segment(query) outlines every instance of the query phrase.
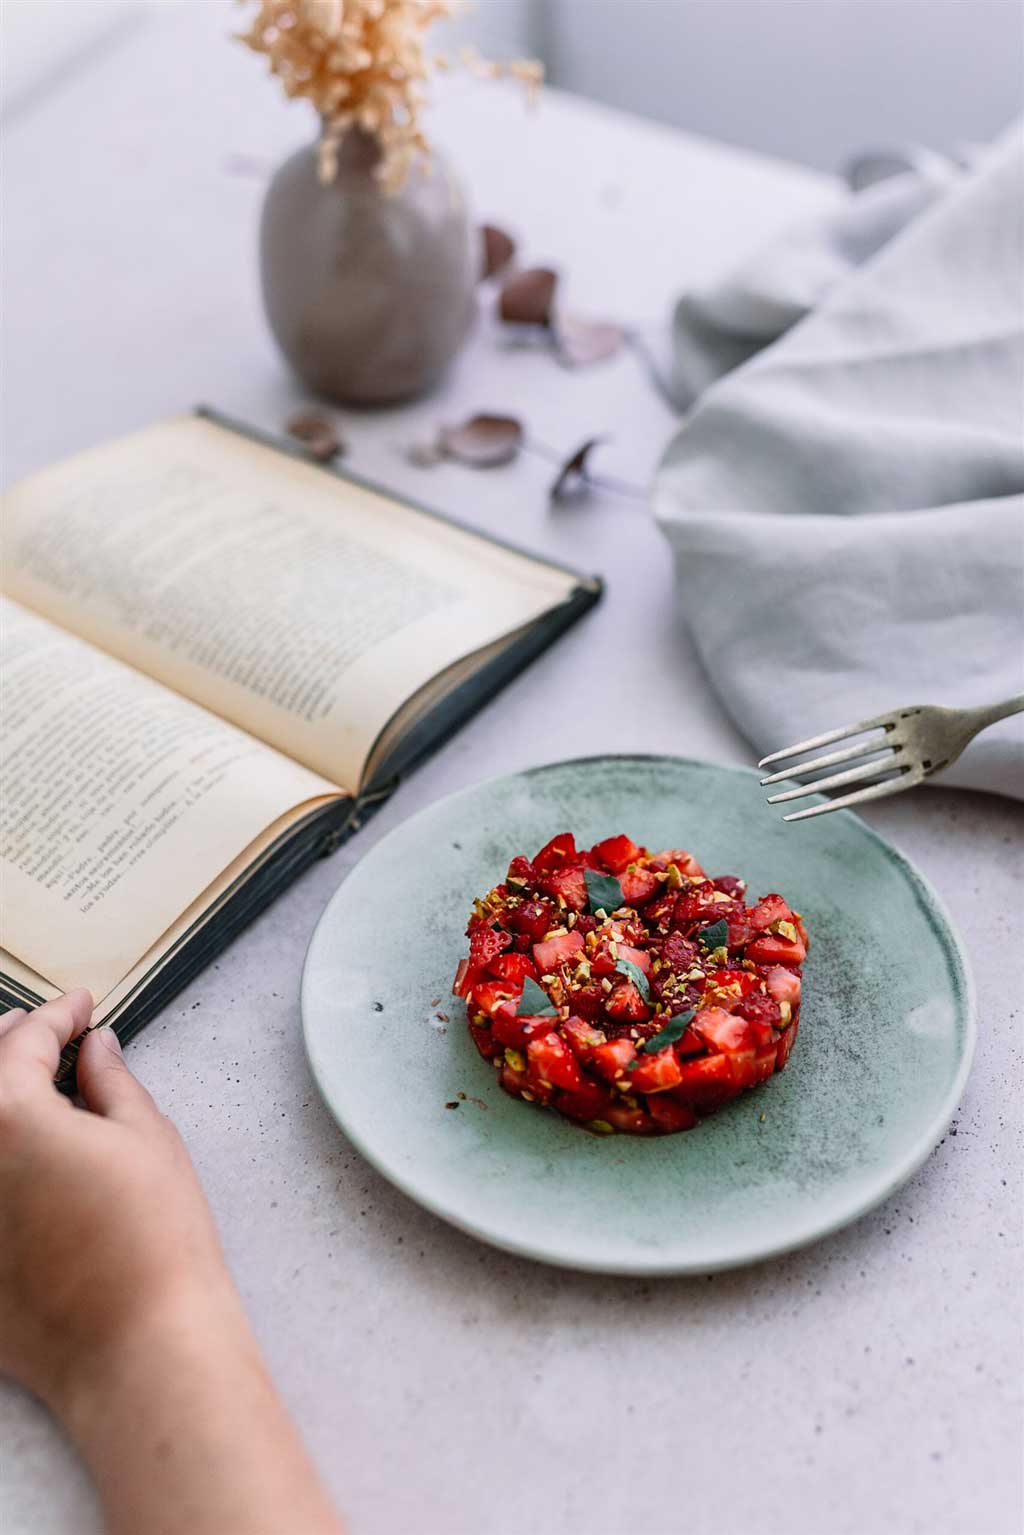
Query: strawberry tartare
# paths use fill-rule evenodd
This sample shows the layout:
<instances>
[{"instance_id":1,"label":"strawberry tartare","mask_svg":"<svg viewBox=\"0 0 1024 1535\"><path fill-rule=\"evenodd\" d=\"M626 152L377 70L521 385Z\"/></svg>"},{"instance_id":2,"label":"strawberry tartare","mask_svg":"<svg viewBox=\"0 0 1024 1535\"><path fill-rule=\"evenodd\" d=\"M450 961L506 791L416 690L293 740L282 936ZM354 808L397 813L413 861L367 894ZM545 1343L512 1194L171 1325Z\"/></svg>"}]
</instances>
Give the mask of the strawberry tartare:
<instances>
[{"instance_id":1,"label":"strawberry tartare","mask_svg":"<svg viewBox=\"0 0 1024 1535\"><path fill-rule=\"evenodd\" d=\"M618 834L582 852L569 832L551 838L534 858L513 857L504 880L475 902L467 930L469 953L459 965L453 991L466 1001L470 1033L481 1054L498 1070L502 1087L513 1096L548 1106L597 1133L664 1134L692 1129L698 1120L784 1067L798 1032L802 966L809 940L802 918L779 894L766 894L748 906L745 882L732 876L709 877L689 852L675 849L653 853Z\"/></svg>"}]
</instances>

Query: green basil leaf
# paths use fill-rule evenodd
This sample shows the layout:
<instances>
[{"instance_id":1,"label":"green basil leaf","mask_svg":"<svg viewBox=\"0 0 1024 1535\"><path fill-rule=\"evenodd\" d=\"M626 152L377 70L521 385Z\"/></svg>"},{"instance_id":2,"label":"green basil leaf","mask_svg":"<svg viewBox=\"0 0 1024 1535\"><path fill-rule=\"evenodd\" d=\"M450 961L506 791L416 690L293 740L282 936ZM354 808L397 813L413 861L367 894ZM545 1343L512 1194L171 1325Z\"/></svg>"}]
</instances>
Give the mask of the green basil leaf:
<instances>
[{"instance_id":1,"label":"green basil leaf","mask_svg":"<svg viewBox=\"0 0 1024 1535\"><path fill-rule=\"evenodd\" d=\"M679 1040L696 1014L693 1008L685 1012L674 1016L665 1024L658 1034L645 1041L639 1048L643 1053L654 1054Z\"/></svg>"},{"instance_id":2,"label":"green basil leaf","mask_svg":"<svg viewBox=\"0 0 1024 1535\"><path fill-rule=\"evenodd\" d=\"M728 924L726 920L722 919L700 932L697 936L700 943L706 947L710 952L718 948L728 946Z\"/></svg>"},{"instance_id":3,"label":"green basil leaf","mask_svg":"<svg viewBox=\"0 0 1024 1535\"><path fill-rule=\"evenodd\" d=\"M590 869L585 869L584 874L591 914L603 909L608 915L623 906L625 902L621 885L618 879L610 875L605 875Z\"/></svg>"},{"instance_id":4,"label":"green basil leaf","mask_svg":"<svg viewBox=\"0 0 1024 1535\"><path fill-rule=\"evenodd\" d=\"M619 959L616 964L616 970L628 978L637 988L646 1003L650 998L650 986L646 974L634 962L624 959Z\"/></svg>"},{"instance_id":5,"label":"green basil leaf","mask_svg":"<svg viewBox=\"0 0 1024 1535\"><path fill-rule=\"evenodd\" d=\"M516 1016L557 1016L558 1010L541 986L530 977L525 977L523 991L517 1009Z\"/></svg>"}]
</instances>

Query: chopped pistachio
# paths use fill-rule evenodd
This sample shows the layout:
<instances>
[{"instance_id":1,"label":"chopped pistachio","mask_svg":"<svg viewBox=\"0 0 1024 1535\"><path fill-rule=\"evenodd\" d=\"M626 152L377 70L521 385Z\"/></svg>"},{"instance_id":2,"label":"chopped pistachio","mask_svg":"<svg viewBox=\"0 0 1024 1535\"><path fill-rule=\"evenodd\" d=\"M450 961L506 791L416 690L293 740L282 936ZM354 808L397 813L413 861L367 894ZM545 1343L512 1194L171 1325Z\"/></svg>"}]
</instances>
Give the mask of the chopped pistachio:
<instances>
[{"instance_id":1,"label":"chopped pistachio","mask_svg":"<svg viewBox=\"0 0 1024 1535\"><path fill-rule=\"evenodd\" d=\"M792 1016L792 1009L791 1004L787 1001L781 1001L779 1004L782 1025L787 1025L791 1022Z\"/></svg>"},{"instance_id":2,"label":"chopped pistachio","mask_svg":"<svg viewBox=\"0 0 1024 1535\"><path fill-rule=\"evenodd\" d=\"M510 1068L518 1072L523 1072L526 1068L526 1059L522 1052L511 1047L507 1047L504 1052L505 1060Z\"/></svg>"},{"instance_id":3,"label":"chopped pistachio","mask_svg":"<svg viewBox=\"0 0 1024 1535\"><path fill-rule=\"evenodd\" d=\"M605 1120L596 1119L589 1122L589 1128L594 1131L601 1134L613 1134L614 1130L613 1126Z\"/></svg>"}]
</instances>

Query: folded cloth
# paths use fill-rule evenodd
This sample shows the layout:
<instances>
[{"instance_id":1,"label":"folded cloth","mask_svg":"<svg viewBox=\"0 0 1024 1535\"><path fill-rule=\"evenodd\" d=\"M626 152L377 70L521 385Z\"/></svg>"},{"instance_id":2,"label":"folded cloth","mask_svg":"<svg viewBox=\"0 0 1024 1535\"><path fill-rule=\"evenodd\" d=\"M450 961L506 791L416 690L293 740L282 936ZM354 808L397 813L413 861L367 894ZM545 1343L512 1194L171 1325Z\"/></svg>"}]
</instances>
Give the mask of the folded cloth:
<instances>
[{"instance_id":1,"label":"folded cloth","mask_svg":"<svg viewBox=\"0 0 1024 1535\"><path fill-rule=\"evenodd\" d=\"M912 704L976 705L1024 692L1024 138L1018 124L966 172L899 177L857 195L873 201L867 218L830 211L821 227L790 243L794 262L784 261L784 243L760 272L753 266L713 294L683 302L676 318L677 380L717 376L736 352L748 358L704 393L664 455L655 486L655 513L674 550L683 611L712 683L759 755L849 721ZM986 731L940 781L1024 797L1024 716Z\"/></svg>"}]
</instances>

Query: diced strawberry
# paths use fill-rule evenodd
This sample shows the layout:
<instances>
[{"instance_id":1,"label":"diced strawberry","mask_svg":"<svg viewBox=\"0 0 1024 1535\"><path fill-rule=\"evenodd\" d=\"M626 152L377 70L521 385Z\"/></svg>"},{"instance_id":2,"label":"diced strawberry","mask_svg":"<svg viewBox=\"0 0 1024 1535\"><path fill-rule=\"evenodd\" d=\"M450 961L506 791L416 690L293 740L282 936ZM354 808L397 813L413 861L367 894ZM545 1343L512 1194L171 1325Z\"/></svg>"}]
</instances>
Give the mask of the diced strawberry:
<instances>
[{"instance_id":1,"label":"diced strawberry","mask_svg":"<svg viewBox=\"0 0 1024 1535\"><path fill-rule=\"evenodd\" d=\"M750 1021L773 1025L777 1025L781 1016L780 1003L773 997L759 990L751 992L739 1000L734 1010Z\"/></svg>"},{"instance_id":2,"label":"diced strawberry","mask_svg":"<svg viewBox=\"0 0 1024 1535\"><path fill-rule=\"evenodd\" d=\"M695 878L704 877L704 871L690 853L681 849L671 849L662 851L651 856L649 860L649 866L664 873L668 868L670 864L675 864L681 874Z\"/></svg>"},{"instance_id":3,"label":"diced strawberry","mask_svg":"<svg viewBox=\"0 0 1024 1535\"><path fill-rule=\"evenodd\" d=\"M743 905L732 900L709 883L682 890L677 898L672 920L673 928L684 930L691 928L695 924L709 924L723 919L727 921L736 916L742 916Z\"/></svg>"},{"instance_id":4,"label":"diced strawberry","mask_svg":"<svg viewBox=\"0 0 1024 1535\"><path fill-rule=\"evenodd\" d=\"M581 867L559 868L540 876L540 888L548 895L557 900L561 899L569 910L580 912L586 911L589 901L584 872Z\"/></svg>"},{"instance_id":5,"label":"diced strawberry","mask_svg":"<svg viewBox=\"0 0 1024 1535\"><path fill-rule=\"evenodd\" d=\"M484 969L494 959L511 945L512 940L510 934L502 930L496 931L483 923L473 927L470 932L470 949L469 958L471 965Z\"/></svg>"},{"instance_id":6,"label":"diced strawberry","mask_svg":"<svg viewBox=\"0 0 1024 1535\"><path fill-rule=\"evenodd\" d=\"M778 1044L774 1042L758 1050L755 1055L755 1065L752 1086L767 1079L776 1069Z\"/></svg>"},{"instance_id":7,"label":"diced strawberry","mask_svg":"<svg viewBox=\"0 0 1024 1535\"><path fill-rule=\"evenodd\" d=\"M738 1010L741 1000L759 985L758 977L747 970L719 969L709 974L705 1006L711 1006L731 1012Z\"/></svg>"},{"instance_id":8,"label":"diced strawberry","mask_svg":"<svg viewBox=\"0 0 1024 1535\"><path fill-rule=\"evenodd\" d=\"M525 954L515 953L505 953L500 955L489 964L488 968L491 975L520 990L526 977L538 980L538 973L532 959Z\"/></svg>"},{"instance_id":9,"label":"diced strawberry","mask_svg":"<svg viewBox=\"0 0 1024 1535\"><path fill-rule=\"evenodd\" d=\"M663 931L667 930L673 919L677 897L676 891L667 890L646 907L644 913L644 920L653 928Z\"/></svg>"},{"instance_id":10,"label":"diced strawberry","mask_svg":"<svg viewBox=\"0 0 1024 1535\"><path fill-rule=\"evenodd\" d=\"M506 878L508 884L516 888L521 888L522 886L535 887L538 879L537 871L532 863L524 856L518 855L511 860Z\"/></svg>"},{"instance_id":11,"label":"diced strawberry","mask_svg":"<svg viewBox=\"0 0 1024 1535\"><path fill-rule=\"evenodd\" d=\"M592 1052L591 1061L592 1067L608 1080L614 1080L622 1074L628 1063L637 1055L635 1046L631 1039L622 1038L609 1041L605 1044L597 1046Z\"/></svg>"},{"instance_id":12,"label":"diced strawberry","mask_svg":"<svg viewBox=\"0 0 1024 1535\"><path fill-rule=\"evenodd\" d=\"M717 889L734 899L740 900L744 897L746 889L746 882L733 876L719 876L714 879L713 883Z\"/></svg>"},{"instance_id":13,"label":"diced strawberry","mask_svg":"<svg viewBox=\"0 0 1024 1535\"><path fill-rule=\"evenodd\" d=\"M753 936L753 931L743 916L727 915L726 919L728 924L728 947L733 950L743 948Z\"/></svg>"},{"instance_id":14,"label":"diced strawberry","mask_svg":"<svg viewBox=\"0 0 1024 1535\"><path fill-rule=\"evenodd\" d=\"M806 949L800 940L792 941L775 934L763 934L749 944L745 952L745 956L760 965L764 964L799 965L806 956Z\"/></svg>"},{"instance_id":15,"label":"diced strawberry","mask_svg":"<svg viewBox=\"0 0 1024 1535\"><path fill-rule=\"evenodd\" d=\"M782 1035L776 1047L776 1070L783 1071L797 1036L799 1019L794 1019Z\"/></svg>"},{"instance_id":16,"label":"diced strawberry","mask_svg":"<svg viewBox=\"0 0 1024 1535\"><path fill-rule=\"evenodd\" d=\"M606 839L595 845L592 851L600 860L606 869L616 875L629 864L641 856L641 849L625 835L618 835Z\"/></svg>"},{"instance_id":17,"label":"diced strawberry","mask_svg":"<svg viewBox=\"0 0 1024 1535\"><path fill-rule=\"evenodd\" d=\"M603 1118L619 1132L640 1135L654 1133L655 1125L651 1117L641 1108L631 1108L626 1104L612 1102Z\"/></svg>"},{"instance_id":18,"label":"diced strawberry","mask_svg":"<svg viewBox=\"0 0 1024 1535\"><path fill-rule=\"evenodd\" d=\"M719 1054L681 1062L681 1082L672 1094L679 1100L700 1112L708 1113L738 1094L742 1089L735 1081L728 1057Z\"/></svg>"},{"instance_id":19,"label":"diced strawberry","mask_svg":"<svg viewBox=\"0 0 1024 1535\"><path fill-rule=\"evenodd\" d=\"M672 932L661 942L657 952L663 966L678 974L684 974L692 968L701 956L701 952L696 944L676 932Z\"/></svg>"},{"instance_id":20,"label":"diced strawberry","mask_svg":"<svg viewBox=\"0 0 1024 1535\"><path fill-rule=\"evenodd\" d=\"M550 974L557 966L584 949L584 938L576 931L567 931L552 938L535 944L533 948L533 957L541 975Z\"/></svg>"},{"instance_id":21,"label":"diced strawberry","mask_svg":"<svg viewBox=\"0 0 1024 1535\"><path fill-rule=\"evenodd\" d=\"M500 1010L515 1012L519 994L521 987L515 988L502 981L485 979L478 982L472 989L468 1002L471 1011L479 1011L492 1018Z\"/></svg>"},{"instance_id":22,"label":"diced strawberry","mask_svg":"<svg viewBox=\"0 0 1024 1535\"><path fill-rule=\"evenodd\" d=\"M768 970L765 979L768 994L779 1002L788 1002L792 1006L799 1005L801 994L801 980L799 976L783 966L774 966Z\"/></svg>"},{"instance_id":23,"label":"diced strawberry","mask_svg":"<svg viewBox=\"0 0 1024 1535\"><path fill-rule=\"evenodd\" d=\"M488 1060L501 1053L501 1046L493 1037L491 1029L470 1024L469 1031L481 1055Z\"/></svg>"},{"instance_id":24,"label":"diced strawberry","mask_svg":"<svg viewBox=\"0 0 1024 1535\"><path fill-rule=\"evenodd\" d=\"M537 1074L543 1082L570 1091L579 1090L583 1081L577 1061L564 1040L554 1030L529 1041L528 1054L532 1076Z\"/></svg>"},{"instance_id":25,"label":"diced strawberry","mask_svg":"<svg viewBox=\"0 0 1024 1535\"><path fill-rule=\"evenodd\" d=\"M631 1090L644 1093L659 1093L677 1086L682 1079L682 1068L671 1045L656 1053L638 1055L638 1063L628 1074Z\"/></svg>"},{"instance_id":26,"label":"diced strawberry","mask_svg":"<svg viewBox=\"0 0 1024 1535\"><path fill-rule=\"evenodd\" d=\"M677 1055L684 1057L700 1053L706 1049L706 1045L702 1037L689 1026L675 1046Z\"/></svg>"},{"instance_id":27,"label":"diced strawberry","mask_svg":"<svg viewBox=\"0 0 1024 1535\"><path fill-rule=\"evenodd\" d=\"M651 1015L651 1010L645 1003L636 984L625 978L616 984L606 1000L605 1009L608 1016L617 1020L627 1020L633 1022L646 1021Z\"/></svg>"},{"instance_id":28,"label":"diced strawberry","mask_svg":"<svg viewBox=\"0 0 1024 1535\"><path fill-rule=\"evenodd\" d=\"M598 981L590 981L581 986L571 986L567 988L567 1001L573 1012L581 1018L593 1023L602 1017L604 1006L604 993Z\"/></svg>"},{"instance_id":29,"label":"diced strawberry","mask_svg":"<svg viewBox=\"0 0 1024 1535\"><path fill-rule=\"evenodd\" d=\"M714 1050L730 1053L753 1050L756 1044L755 1026L746 1019L716 1007L700 1009L692 1022L692 1027Z\"/></svg>"},{"instance_id":30,"label":"diced strawberry","mask_svg":"<svg viewBox=\"0 0 1024 1535\"><path fill-rule=\"evenodd\" d=\"M802 919L799 915L794 913L792 919L797 931L799 937L804 946L805 952L809 947L810 941L807 929Z\"/></svg>"},{"instance_id":31,"label":"diced strawberry","mask_svg":"<svg viewBox=\"0 0 1024 1535\"><path fill-rule=\"evenodd\" d=\"M575 839L572 833L567 832L556 835L543 847L533 860L533 864L536 870L543 873L578 861Z\"/></svg>"},{"instance_id":32,"label":"diced strawberry","mask_svg":"<svg viewBox=\"0 0 1024 1535\"><path fill-rule=\"evenodd\" d=\"M497 1012L492 1018L491 1031L494 1037L501 1045L524 1050L531 1039L550 1030L552 1025L552 1018L548 1016L517 1015L513 1010L503 1010Z\"/></svg>"},{"instance_id":33,"label":"diced strawberry","mask_svg":"<svg viewBox=\"0 0 1024 1535\"><path fill-rule=\"evenodd\" d=\"M618 875L625 903L632 907L637 908L650 901L659 889L659 882L650 870L642 869L629 870L628 868Z\"/></svg>"},{"instance_id":34,"label":"diced strawberry","mask_svg":"<svg viewBox=\"0 0 1024 1535\"><path fill-rule=\"evenodd\" d=\"M692 1129L697 1123L697 1118L691 1109L672 1096L662 1095L655 1095L646 1100L647 1111L659 1133L675 1133Z\"/></svg>"},{"instance_id":35,"label":"diced strawberry","mask_svg":"<svg viewBox=\"0 0 1024 1535\"><path fill-rule=\"evenodd\" d=\"M452 989L453 994L462 998L467 997L479 974L477 967L473 966L468 958L463 958L459 963Z\"/></svg>"},{"instance_id":36,"label":"diced strawberry","mask_svg":"<svg viewBox=\"0 0 1024 1535\"><path fill-rule=\"evenodd\" d=\"M554 1096L554 1106L563 1114L575 1120L587 1122L597 1119L605 1119L611 1102L611 1097L609 1089L594 1081L584 1080L579 1088L573 1092L561 1091Z\"/></svg>"},{"instance_id":37,"label":"diced strawberry","mask_svg":"<svg viewBox=\"0 0 1024 1535\"><path fill-rule=\"evenodd\" d=\"M595 1047L606 1044L606 1036L604 1031L578 1016L570 1016L560 1027L563 1036L578 1059L587 1063Z\"/></svg>"},{"instance_id":38,"label":"diced strawberry","mask_svg":"<svg viewBox=\"0 0 1024 1535\"><path fill-rule=\"evenodd\" d=\"M558 917L557 909L550 901L544 900L525 901L518 907L508 912L504 920L513 932L527 935L532 942L539 941L556 922Z\"/></svg>"},{"instance_id":39,"label":"diced strawberry","mask_svg":"<svg viewBox=\"0 0 1024 1535\"><path fill-rule=\"evenodd\" d=\"M645 975L649 975L651 971L651 958L648 952L620 942L616 946L618 958L630 962L639 968Z\"/></svg>"},{"instance_id":40,"label":"diced strawberry","mask_svg":"<svg viewBox=\"0 0 1024 1535\"><path fill-rule=\"evenodd\" d=\"M503 1066L499 1077L499 1081L502 1088L511 1095L521 1097L524 1089L528 1089L528 1081L526 1072L517 1070L506 1062Z\"/></svg>"},{"instance_id":41,"label":"diced strawberry","mask_svg":"<svg viewBox=\"0 0 1024 1535\"><path fill-rule=\"evenodd\" d=\"M793 914L780 895L762 895L756 906L747 907L747 920L755 933L761 933L774 922L788 922Z\"/></svg>"}]
</instances>

